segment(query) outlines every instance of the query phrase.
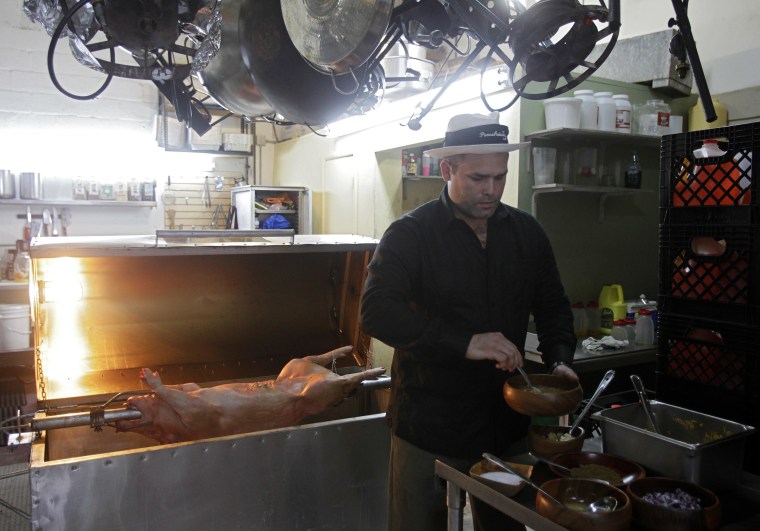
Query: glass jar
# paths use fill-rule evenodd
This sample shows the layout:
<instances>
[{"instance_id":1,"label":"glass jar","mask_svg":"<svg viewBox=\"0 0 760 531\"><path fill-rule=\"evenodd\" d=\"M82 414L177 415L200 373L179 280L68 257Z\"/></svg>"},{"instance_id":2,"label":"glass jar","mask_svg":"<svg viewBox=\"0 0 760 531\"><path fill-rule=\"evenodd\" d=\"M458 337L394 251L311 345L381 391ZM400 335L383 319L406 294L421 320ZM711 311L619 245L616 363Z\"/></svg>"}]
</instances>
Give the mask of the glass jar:
<instances>
[{"instance_id":1,"label":"glass jar","mask_svg":"<svg viewBox=\"0 0 760 531\"><path fill-rule=\"evenodd\" d=\"M639 114L637 122L638 124L638 132L642 134L662 136L669 133L670 127L670 106L662 100L658 99L647 100L645 105L635 108Z\"/></svg>"},{"instance_id":2,"label":"glass jar","mask_svg":"<svg viewBox=\"0 0 760 531\"><path fill-rule=\"evenodd\" d=\"M632 106L629 100L628 94L616 94L612 96L616 106L616 113L615 128L616 132L625 133L630 133L631 131Z\"/></svg>"}]
</instances>

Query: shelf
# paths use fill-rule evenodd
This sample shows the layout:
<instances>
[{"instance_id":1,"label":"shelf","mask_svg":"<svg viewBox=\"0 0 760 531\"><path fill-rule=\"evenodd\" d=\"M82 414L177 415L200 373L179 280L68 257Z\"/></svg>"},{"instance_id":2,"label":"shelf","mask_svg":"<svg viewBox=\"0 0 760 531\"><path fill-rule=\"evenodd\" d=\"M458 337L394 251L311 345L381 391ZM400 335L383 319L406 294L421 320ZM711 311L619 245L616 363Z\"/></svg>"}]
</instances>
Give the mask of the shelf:
<instances>
[{"instance_id":1,"label":"shelf","mask_svg":"<svg viewBox=\"0 0 760 531\"><path fill-rule=\"evenodd\" d=\"M0 205L37 206L92 206L127 207L156 207L157 203L154 201L126 201L104 200L78 200L38 199L34 200L18 199L7 199L5 200L0 200Z\"/></svg>"},{"instance_id":2,"label":"shelf","mask_svg":"<svg viewBox=\"0 0 760 531\"><path fill-rule=\"evenodd\" d=\"M652 190L642 189L612 187L594 186L576 185L556 183L533 186L532 203L532 215L537 218L537 200L539 195L550 193L582 193L599 195L599 222L604 222L604 208L607 197L611 197L645 194L652 193Z\"/></svg>"},{"instance_id":3,"label":"shelf","mask_svg":"<svg viewBox=\"0 0 760 531\"><path fill-rule=\"evenodd\" d=\"M415 176L409 176L405 175L401 177L403 178L401 179L410 181L433 180L442 180L442 176L438 175L422 176L423 175Z\"/></svg>"},{"instance_id":4,"label":"shelf","mask_svg":"<svg viewBox=\"0 0 760 531\"><path fill-rule=\"evenodd\" d=\"M258 214L297 214L297 210L273 210L259 209L255 209L255 213Z\"/></svg>"},{"instance_id":5,"label":"shelf","mask_svg":"<svg viewBox=\"0 0 760 531\"><path fill-rule=\"evenodd\" d=\"M603 131L568 128L561 128L557 129L552 129L536 131L525 136L525 141L542 140L550 140L553 142L571 143L576 144L580 142L585 142L597 144L620 144L628 147L651 148L659 148L661 140L660 136L645 135L630 133L622 133Z\"/></svg>"},{"instance_id":6,"label":"shelf","mask_svg":"<svg viewBox=\"0 0 760 531\"><path fill-rule=\"evenodd\" d=\"M208 154L220 156L236 156L249 157L253 156L253 153L248 151L229 151L221 150L201 149L197 149L178 147L166 147L163 149L167 152L195 153L202 154Z\"/></svg>"},{"instance_id":7,"label":"shelf","mask_svg":"<svg viewBox=\"0 0 760 531\"><path fill-rule=\"evenodd\" d=\"M0 291L23 290L28 290L28 282L25 281L21 282L6 280L0 280Z\"/></svg>"}]
</instances>

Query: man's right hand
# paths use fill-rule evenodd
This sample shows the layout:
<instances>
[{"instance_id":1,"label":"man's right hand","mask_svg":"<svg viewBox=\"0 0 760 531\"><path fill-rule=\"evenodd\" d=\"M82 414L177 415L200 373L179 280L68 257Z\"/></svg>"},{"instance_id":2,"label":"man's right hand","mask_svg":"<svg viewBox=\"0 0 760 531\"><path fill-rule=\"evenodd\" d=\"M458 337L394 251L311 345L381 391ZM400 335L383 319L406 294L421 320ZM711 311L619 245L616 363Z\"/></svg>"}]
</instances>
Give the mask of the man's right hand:
<instances>
[{"instance_id":1,"label":"man's right hand","mask_svg":"<svg viewBox=\"0 0 760 531\"><path fill-rule=\"evenodd\" d=\"M505 371L513 371L518 367L523 367L523 358L518 348L500 332L491 332L473 335L468 346L465 357L472 360L494 360L497 369Z\"/></svg>"}]
</instances>

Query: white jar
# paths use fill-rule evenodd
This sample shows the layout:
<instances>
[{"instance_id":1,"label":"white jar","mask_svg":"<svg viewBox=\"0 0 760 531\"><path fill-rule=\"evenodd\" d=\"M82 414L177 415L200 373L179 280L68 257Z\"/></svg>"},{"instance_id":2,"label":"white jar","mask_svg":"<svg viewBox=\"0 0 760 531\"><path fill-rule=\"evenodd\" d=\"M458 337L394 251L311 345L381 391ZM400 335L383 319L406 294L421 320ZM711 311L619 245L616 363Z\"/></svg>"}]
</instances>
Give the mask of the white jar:
<instances>
[{"instance_id":1,"label":"white jar","mask_svg":"<svg viewBox=\"0 0 760 531\"><path fill-rule=\"evenodd\" d=\"M574 90L574 96L582 100L580 124L580 128L593 130L597 129L597 119L598 107L596 99L594 96L593 90Z\"/></svg>"},{"instance_id":2,"label":"white jar","mask_svg":"<svg viewBox=\"0 0 760 531\"><path fill-rule=\"evenodd\" d=\"M612 92L598 92L594 94L598 107L597 122L597 129L604 131L615 131L616 110L617 110L615 102L612 97Z\"/></svg>"},{"instance_id":3,"label":"white jar","mask_svg":"<svg viewBox=\"0 0 760 531\"><path fill-rule=\"evenodd\" d=\"M616 112L615 131L622 133L630 133L631 131L632 105L627 94L617 94L612 97L616 107Z\"/></svg>"},{"instance_id":4,"label":"white jar","mask_svg":"<svg viewBox=\"0 0 760 531\"><path fill-rule=\"evenodd\" d=\"M640 345L649 346L654 344L655 336L654 326L650 311L647 309L641 309L638 316L636 318L636 325L635 330L636 344Z\"/></svg>"},{"instance_id":5,"label":"white jar","mask_svg":"<svg viewBox=\"0 0 760 531\"><path fill-rule=\"evenodd\" d=\"M662 100L648 100L647 103L640 108L639 125L639 132L642 134L663 136L661 135L669 134L670 128L670 106Z\"/></svg>"}]
</instances>

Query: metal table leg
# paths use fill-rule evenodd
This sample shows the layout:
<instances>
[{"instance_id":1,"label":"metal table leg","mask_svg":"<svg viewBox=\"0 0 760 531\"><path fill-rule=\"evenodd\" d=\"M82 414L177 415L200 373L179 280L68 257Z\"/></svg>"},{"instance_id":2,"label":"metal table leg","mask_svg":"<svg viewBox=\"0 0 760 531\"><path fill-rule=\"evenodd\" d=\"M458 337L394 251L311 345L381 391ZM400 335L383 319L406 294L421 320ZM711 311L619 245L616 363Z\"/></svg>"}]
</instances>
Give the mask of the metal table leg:
<instances>
[{"instance_id":1,"label":"metal table leg","mask_svg":"<svg viewBox=\"0 0 760 531\"><path fill-rule=\"evenodd\" d=\"M449 480L446 481L447 489L448 524L447 527L448 531L462 531L463 527L463 513L462 492L461 488Z\"/></svg>"}]
</instances>

